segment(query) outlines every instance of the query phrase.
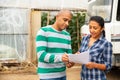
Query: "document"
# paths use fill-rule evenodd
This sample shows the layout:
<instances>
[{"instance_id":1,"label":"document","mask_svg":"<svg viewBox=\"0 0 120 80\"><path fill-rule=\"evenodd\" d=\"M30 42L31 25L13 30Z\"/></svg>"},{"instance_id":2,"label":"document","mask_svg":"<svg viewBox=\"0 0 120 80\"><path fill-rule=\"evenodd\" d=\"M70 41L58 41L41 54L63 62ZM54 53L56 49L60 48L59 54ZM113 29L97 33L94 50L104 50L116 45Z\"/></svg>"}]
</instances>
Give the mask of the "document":
<instances>
[{"instance_id":1,"label":"document","mask_svg":"<svg viewBox=\"0 0 120 80\"><path fill-rule=\"evenodd\" d=\"M89 51L84 51L86 52L83 52L79 54L70 54L68 55L69 59L69 62L80 63L81 64L85 64L89 62Z\"/></svg>"}]
</instances>

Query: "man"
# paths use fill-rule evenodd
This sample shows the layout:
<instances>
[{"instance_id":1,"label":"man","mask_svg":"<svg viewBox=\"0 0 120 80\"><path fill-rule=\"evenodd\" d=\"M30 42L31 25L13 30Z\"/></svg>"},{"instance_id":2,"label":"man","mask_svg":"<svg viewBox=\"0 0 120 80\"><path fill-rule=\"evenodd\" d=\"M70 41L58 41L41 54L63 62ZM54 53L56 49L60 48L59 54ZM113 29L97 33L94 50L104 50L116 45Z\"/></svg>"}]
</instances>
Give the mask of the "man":
<instances>
[{"instance_id":1,"label":"man","mask_svg":"<svg viewBox=\"0 0 120 80\"><path fill-rule=\"evenodd\" d=\"M61 12L60 10L56 16L56 20L54 24L53 25L49 25L41 28L38 32L36 38L36 46L38 58L38 69L37 71L40 78L40 80L66 80L66 74L65 69L66 71L66 65L69 68L73 66L74 63L70 63L68 59L68 55L66 53L70 54L72 53L71 46L71 41L70 34L65 30L68 26L70 21L71 21L72 17L72 13L68 10L61 10Z\"/></svg>"}]
</instances>

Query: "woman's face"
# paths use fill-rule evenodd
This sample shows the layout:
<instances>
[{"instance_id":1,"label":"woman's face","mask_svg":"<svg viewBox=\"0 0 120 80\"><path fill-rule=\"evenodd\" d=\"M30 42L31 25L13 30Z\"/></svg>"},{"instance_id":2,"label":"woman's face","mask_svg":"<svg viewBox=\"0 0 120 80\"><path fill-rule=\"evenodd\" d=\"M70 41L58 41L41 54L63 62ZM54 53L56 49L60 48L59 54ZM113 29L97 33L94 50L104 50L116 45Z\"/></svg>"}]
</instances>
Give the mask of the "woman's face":
<instances>
[{"instance_id":1,"label":"woman's face","mask_svg":"<svg viewBox=\"0 0 120 80\"><path fill-rule=\"evenodd\" d=\"M103 28L99 25L100 24L95 21L90 21L89 24L89 30L92 38L94 38L98 39L100 36L104 28Z\"/></svg>"}]
</instances>

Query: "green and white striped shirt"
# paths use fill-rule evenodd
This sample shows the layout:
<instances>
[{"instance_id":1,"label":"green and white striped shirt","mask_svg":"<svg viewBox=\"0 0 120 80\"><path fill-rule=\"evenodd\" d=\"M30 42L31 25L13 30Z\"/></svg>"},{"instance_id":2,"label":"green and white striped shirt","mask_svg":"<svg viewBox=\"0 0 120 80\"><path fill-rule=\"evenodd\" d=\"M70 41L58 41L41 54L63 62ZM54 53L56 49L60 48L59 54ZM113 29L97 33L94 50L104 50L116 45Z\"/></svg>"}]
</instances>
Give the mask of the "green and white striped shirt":
<instances>
[{"instance_id":1,"label":"green and white striped shirt","mask_svg":"<svg viewBox=\"0 0 120 80\"><path fill-rule=\"evenodd\" d=\"M40 76L41 79L54 78L62 77L66 75L65 70L66 70L66 66L65 65L62 61L62 54L66 53L65 52L69 54L73 53L72 52L71 47L71 40L70 35L66 30L60 31L55 30L52 26L48 25L50 26L42 27L38 32L36 38L36 47L38 59L38 69L37 71Z\"/></svg>"}]
</instances>

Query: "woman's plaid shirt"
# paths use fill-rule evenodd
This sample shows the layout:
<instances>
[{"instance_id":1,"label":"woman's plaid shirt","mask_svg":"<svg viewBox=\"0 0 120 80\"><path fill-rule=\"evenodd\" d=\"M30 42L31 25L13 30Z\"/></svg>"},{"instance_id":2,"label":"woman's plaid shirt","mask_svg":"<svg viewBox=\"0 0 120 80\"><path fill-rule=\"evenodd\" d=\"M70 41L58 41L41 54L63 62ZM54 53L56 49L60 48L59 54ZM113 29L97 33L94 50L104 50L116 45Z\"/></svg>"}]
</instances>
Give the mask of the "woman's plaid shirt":
<instances>
[{"instance_id":1,"label":"woman's plaid shirt","mask_svg":"<svg viewBox=\"0 0 120 80\"><path fill-rule=\"evenodd\" d=\"M89 50L90 57L90 61L93 62L95 62L101 64L105 64L106 66L106 70L104 71L94 68L95 69L89 69L85 67L87 66L83 65L82 66L81 76L82 80L106 80L106 77L105 72L107 72L111 69L112 59L112 44L105 39L105 36L104 38L102 34L101 37L96 41L94 43L91 47L88 47L89 39L90 39L90 35L86 35L88 36L83 37L81 44L80 50L78 51L83 52Z\"/></svg>"}]
</instances>

